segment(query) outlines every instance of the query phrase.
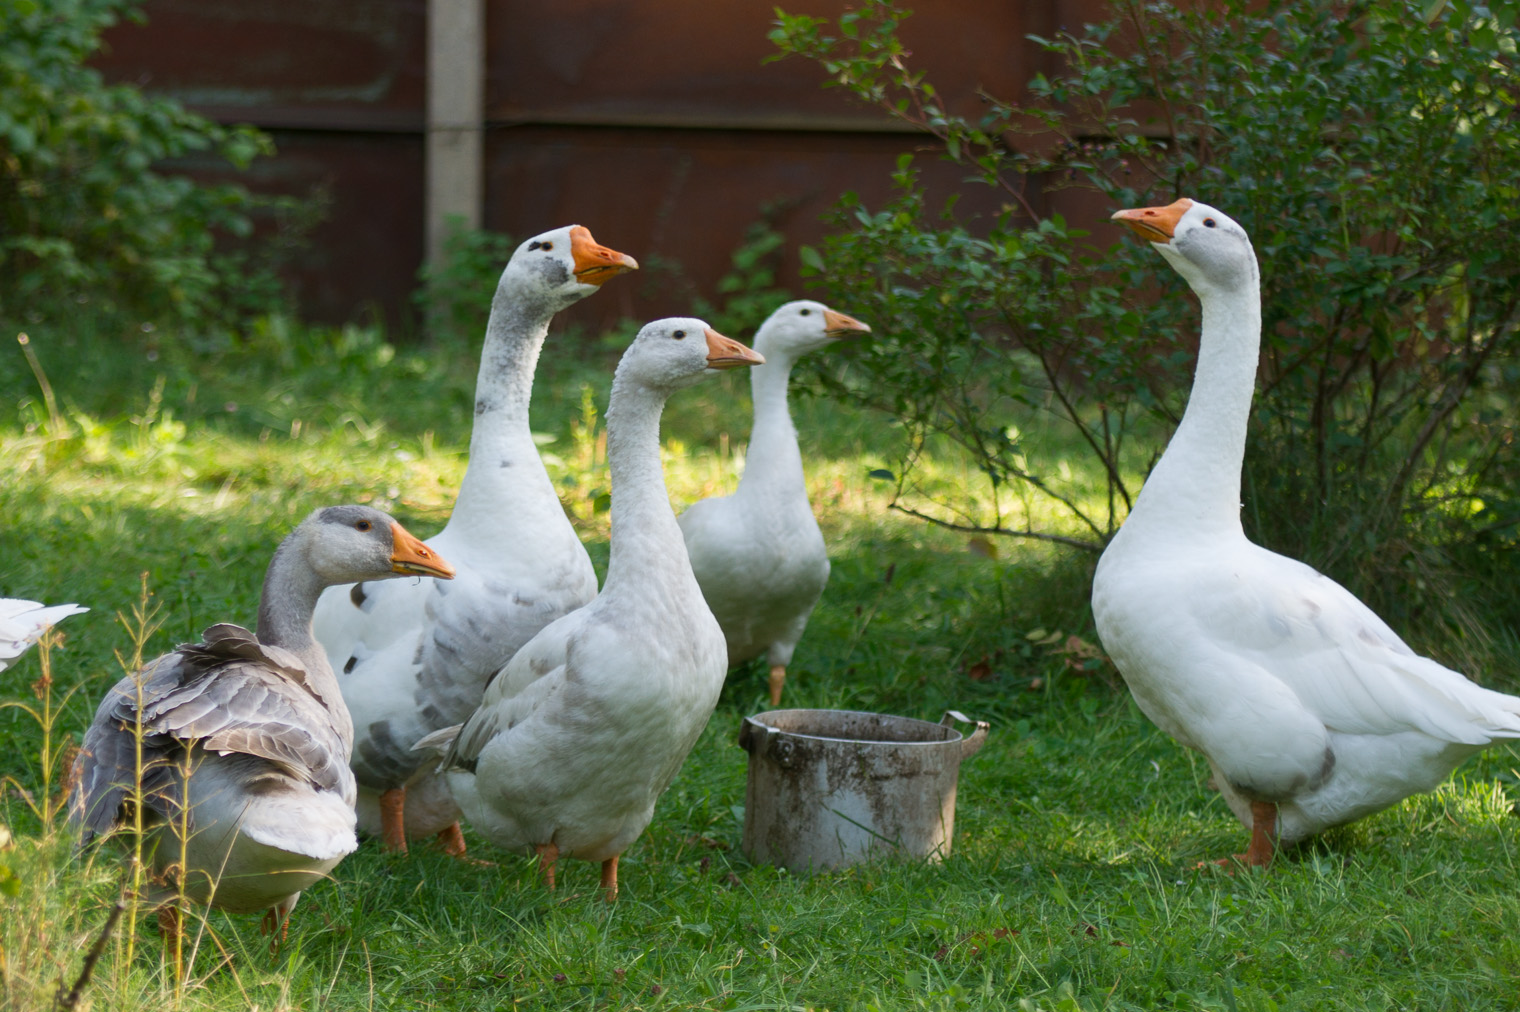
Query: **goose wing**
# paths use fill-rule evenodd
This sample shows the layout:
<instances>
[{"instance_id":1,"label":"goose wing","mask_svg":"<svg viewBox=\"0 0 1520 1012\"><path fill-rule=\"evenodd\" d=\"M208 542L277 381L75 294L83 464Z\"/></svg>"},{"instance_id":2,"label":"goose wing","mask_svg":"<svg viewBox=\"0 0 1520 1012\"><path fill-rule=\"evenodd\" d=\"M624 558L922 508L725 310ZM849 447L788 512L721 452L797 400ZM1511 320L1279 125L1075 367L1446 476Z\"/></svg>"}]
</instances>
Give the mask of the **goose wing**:
<instances>
[{"instance_id":1,"label":"goose wing","mask_svg":"<svg viewBox=\"0 0 1520 1012\"><path fill-rule=\"evenodd\" d=\"M1239 562L1227 569L1211 592L1189 595L1198 629L1215 640L1225 653L1242 658L1281 681L1331 730L1359 734L1389 734L1415 729L1445 741L1482 745L1496 737L1520 737L1520 699L1487 689L1434 661L1414 653L1370 608L1334 581L1299 562L1251 545Z\"/></svg>"},{"instance_id":2,"label":"goose wing","mask_svg":"<svg viewBox=\"0 0 1520 1012\"><path fill-rule=\"evenodd\" d=\"M175 767L187 745L195 744L209 754L250 756L270 763L286 775L325 790L343 791L347 773L347 747L323 700L310 688L301 662L290 652L261 644L246 630L230 624L208 628L202 643L184 645L117 683L101 702L76 762L77 785L71 815L87 834L106 832L115 822L138 771L137 728L141 727L142 788L156 812L167 814L177 792Z\"/></svg>"},{"instance_id":3,"label":"goose wing","mask_svg":"<svg viewBox=\"0 0 1520 1012\"><path fill-rule=\"evenodd\" d=\"M422 762L411 747L426 734L467 717L479 705L486 680L547 624L589 601L596 592L594 574L577 559L495 560L493 567L471 566L471 553L439 548L458 566L455 579L446 583L426 579L416 589L407 581L374 582L324 592L313 627L336 672L356 728L355 771L370 786L404 783ZM431 544L447 544L442 535Z\"/></svg>"},{"instance_id":4,"label":"goose wing","mask_svg":"<svg viewBox=\"0 0 1520 1012\"><path fill-rule=\"evenodd\" d=\"M574 612L549 625L530 641L492 678L478 707L453 735L443 756L443 765L473 769L475 761L488 743L552 704L552 700L563 690L569 671L569 660L573 641L583 622L584 612Z\"/></svg>"},{"instance_id":5,"label":"goose wing","mask_svg":"<svg viewBox=\"0 0 1520 1012\"><path fill-rule=\"evenodd\" d=\"M86 612L90 609L73 604L46 606L34 601L22 599L0 598L0 670L4 670L12 660L24 653L42 634L45 630L72 615Z\"/></svg>"}]
</instances>

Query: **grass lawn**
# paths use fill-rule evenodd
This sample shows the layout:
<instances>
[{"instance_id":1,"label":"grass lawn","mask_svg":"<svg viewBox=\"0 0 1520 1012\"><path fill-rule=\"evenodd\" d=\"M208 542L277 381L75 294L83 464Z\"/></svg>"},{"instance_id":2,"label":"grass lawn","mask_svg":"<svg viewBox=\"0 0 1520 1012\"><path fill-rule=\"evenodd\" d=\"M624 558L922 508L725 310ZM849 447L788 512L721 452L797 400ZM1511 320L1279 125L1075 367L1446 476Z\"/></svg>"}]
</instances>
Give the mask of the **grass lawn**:
<instances>
[{"instance_id":1,"label":"grass lawn","mask_svg":"<svg viewBox=\"0 0 1520 1012\"><path fill-rule=\"evenodd\" d=\"M497 851L466 829L473 853L497 867L455 861L424 845L407 858L386 856L369 840L297 906L287 947L271 956L252 916L205 915L178 967L146 915L123 921L108 941L79 1007L99 1009L1084 1009L1513 1009L1520 1005L1520 749L1496 747L1468 764L1443 788L1291 852L1266 872L1194 867L1244 847L1246 834L1207 786L1207 768L1141 717L1111 669L1082 650L1093 638L1086 602L1092 558L1039 545L1002 542L994 559L961 538L885 511L885 490L867 472L890 463L890 425L824 404L797 405L814 498L835 561L832 582L790 669L787 705L865 709L936 720L948 706L993 722L986 747L962 768L954 854L941 865L880 863L808 879L750 863L739 850L746 757L735 741L741 717L767 708L759 665L732 674L716 713L643 837L623 857L619 902L602 903L593 866L569 862L556 893L544 891L531 861ZM270 321L239 347L152 345L33 334L32 348L56 389L52 410L13 339L0 344L0 594L84 603L94 610L65 622L66 645L51 654L56 694L68 697L52 736L78 736L134 644L124 623L146 582L156 613L150 656L221 620L252 624L262 572L275 543L312 507L350 500L385 506L423 537L442 526L465 463L475 349L394 350L367 330L316 331ZM0 818L15 838L0 854L0 1008L52 1008L56 986L72 984L118 893L121 870L103 853L79 862L66 833L40 820L43 732L29 714L0 709ZM568 335L550 337L534 403L552 473L600 568L606 560L605 466L599 420L615 350ZM677 506L733 488L749 423L744 378L725 375L676 397L667 414L667 476ZM36 652L0 676L0 701L33 705L42 659ZM971 480L941 460L939 480ZM1512 671L1489 683L1517 689Z\"/></svg>"}]
</instances>

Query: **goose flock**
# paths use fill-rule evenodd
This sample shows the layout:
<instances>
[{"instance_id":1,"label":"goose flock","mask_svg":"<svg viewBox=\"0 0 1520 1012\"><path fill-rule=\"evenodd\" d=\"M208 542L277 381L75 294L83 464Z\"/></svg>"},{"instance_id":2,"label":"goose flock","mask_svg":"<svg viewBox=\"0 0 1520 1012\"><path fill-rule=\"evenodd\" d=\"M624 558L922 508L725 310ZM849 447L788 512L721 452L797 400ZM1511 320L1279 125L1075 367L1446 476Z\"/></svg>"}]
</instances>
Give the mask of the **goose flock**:
<instances>
[{"instance_id":1,"label":"goose flock","mask_svg":"<svg viewBox=\"0 0 1520 1012\"><path fill-rule=\"evenodd\" d=\"M618 362L605 424L612 489L610 562L599 594L592 565L561 505L533 441L529 413L534 372L554 315L639 264L575 224L521 243L500 275L482 350L468 466L447 525L426 543L367 506L316 509L273 552L254 631L222 623L114 685L100 704L75 764L69 815L83 838L144 833L164 929L178 930L180 901L265 913L264 927L282 938L298 896L357 848L361 829L391 851L436 834L449 854L464 855L460 818L498 847L533 856L551 889L562 857L598 863L606 899L618 896L618 859L652 821L655 807L709 720L730 667L763 657L773 706L830 572L826 545L807 498L803 459L787 405L788 374L800 356L870 332L870 326L811 299L781 305L757 331L752 350L695 318L672 317L644 325ZM1203 323L1195 380L1183 419L1095 571L1091 604L1100 639L1145 714L1181 744L1204 754L1224 799L1251 834L1241 861L1266 865L1281 847L1435 787L1466 757L1494 741L1520 738L1520 698L1485 689L1413 651L1357 598L1313 569L1250 543L1240 524L1240 478L1262 326L1258 263L1246 230L1219 210L1186 198L1114 214L1174 266L1201 302ZM661 468L660 415L668 398L718 369L749 368L755 413L744 473L734 494L672 511ZM0 670L54 623L85 609L0 598Z\"/></svg>"}]
</instances>

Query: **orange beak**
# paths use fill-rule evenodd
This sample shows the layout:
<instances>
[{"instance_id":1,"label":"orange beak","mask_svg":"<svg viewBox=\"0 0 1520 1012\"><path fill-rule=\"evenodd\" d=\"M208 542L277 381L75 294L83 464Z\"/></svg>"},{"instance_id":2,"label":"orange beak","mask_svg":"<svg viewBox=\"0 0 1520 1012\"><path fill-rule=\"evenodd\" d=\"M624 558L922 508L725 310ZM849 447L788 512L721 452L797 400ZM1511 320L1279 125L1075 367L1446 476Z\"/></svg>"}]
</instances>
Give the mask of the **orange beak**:
<instances>
[{"instance_id":1,"label":"orange beak","mask_svg":"<svg viewBox=\"0 0 1520 1012\"><path fill-rule=\"evenodd\" d=\"M392 522L393 547L392 568L394 572L435 577L443 579L452 579L455 574L454 568L398 523Z\"/></svg>"},{"instance_id":2,"label":"orange beak","mask_svg":"<svg viewBox=\"0 0 1520 1012\"><path fill-rule=\"evenodd\" d=\"M596 243L588 229L577 224L570 229L571 252L574 266L573 272L577 280L584 284L599 285L620 274L638 269L638 262L632 257Z\"/></svg>"},{"instance_id":3,"label":"orange beak","mask_svg":"<svg viewBox=\"0 0 1520 1012\"><path fill-rule=\"evenodd\" d=\"M1153 242L1167 243L1172 239L1178 221L1192 207L1193 201L1188 198L1181 198L1166 207L1155 207L1121 210L1114 213L1110 219L1128 225L1140 238Z\"/></svg>"},{"instance_id":4,"label":"orange beak","mask_svg":"<svg viewBox=\"0 0 1520 1012\"><path fill-rule=\"evenodd\" d=\"M764 358L758 353L741 343L726 337L709 328L704 332L708 348L707 365L708 369L723 369L764 364Z\"/></svg>"},{"instance_id":5,"label":"orange beak","mask_svg":"<svg viewBox=\"0 0 1520 1012\"><path fill-rule=\"evenodd\" d=\"M830 309L824 309L825 332L828 337L838 339L871 332L869 326L849 316Z\"/></svg>"}]
</instances>

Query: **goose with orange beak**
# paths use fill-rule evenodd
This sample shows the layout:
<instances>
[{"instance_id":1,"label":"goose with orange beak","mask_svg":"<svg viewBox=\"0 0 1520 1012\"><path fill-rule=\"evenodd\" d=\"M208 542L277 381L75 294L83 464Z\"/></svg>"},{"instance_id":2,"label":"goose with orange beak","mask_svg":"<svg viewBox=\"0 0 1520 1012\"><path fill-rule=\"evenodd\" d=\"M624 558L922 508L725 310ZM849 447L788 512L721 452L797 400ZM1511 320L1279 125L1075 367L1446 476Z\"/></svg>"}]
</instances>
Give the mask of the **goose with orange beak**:
<instances>
[{"instance_id":1,"label":"goose with orange beak","mask_svg":"<svg viewBox=\"0 0 1520 1012\"><path fill-rule=\"evenodd\" d=\"M201 640L158 658L107 691L74 764L70 819L86 841L116 829L142 825L154 883L148 899L163 906L160 919L168 931L178 931L181 898L233 911L266 911L264 927L283 938L298 896L355 849L355 780L348 764L355 733L326 653L312 635L311 616L321 589L337 584L414 577L452 579L454 567L383 512L355 504L316 510L281 543L268 567L260 601L256 634L233 624L212 625Z\"/></svg>"},{"instance_id":2,"label":"goose with orange beak","mask_svg":"<svg viewBox=\"0 0 1520 1012\"><path fill-rule=\"evenodd\" d=\"M477 379L469 462L447 525L428 542L455 562L459 575L443 589L432 581L340 586L323 595L316 613L316 628L355 720L353 767L359 783L359 823L390 851L406 851L409 839L437 835L447 853L465 853L456 807L445 786L426 772L412 746L427 733L462 721L479 703L488 678L545 625L593 600L597 590L594 570L540 458L528 417L534 373L553 316L639 265L632 257L597 243L588 228L572 224L521 242L504 269L493 299Z\"/></svg>"},{"instance_id":3,"label":"goose with orange beak","mask_svg":"<svg viewBox=\"0 0 1520 1012\"><path fill-rule=\"evenodd\" d=\"M707 601L725 633L730 666L765 656L771 705L779 706L789 664L827 582L830 568L826 547L808 498L803 461L787 400L790 371L799 357L869 333L870 326L813 300L799 300L782 305L759 327L754 345L767 361L750 372L754 418L743 475L734 494L693 503L679 518L692 566Z\"/></svg>"},{"instance_id":4,"label":"goose with orange beak","mask_svg":"<svg viewBox=\"0 0 1520 1012\"><path fill-rule=\"evenodd\" d=\"M479 707L462 725L430 735L417 746L437 759L471 827L501 847L538 856L545 884L553 889L560 857L600 862L605 897L617 897L619 857L649 825L657 800L675 776L715 708L727 666L724 635L697 586L669 500L661 469L659 419L667 398L716 370L760 365L764 358L697 319L673 317L644 326L618 365L606 418L611 490L611 552L603 591L593 603L551 624L527 643L491 682Z\"/></svg>"},{"instance_id":5,"label":"goose with orange beak","mask_svg":"<svg viewBox=\"0 0 1520 1012\"><path fill-rule=\"evenodd\" d=\"M1308 566L1248 541L1241 523L1241 473L1260 344L1261 317L1258 263L1245 229L1216 208L1184 198L1169 205L1121 211L1112 216L1154 246L1188 283L1202 304L1202 329L1195 378L1185 413L1124 524L1100 557L1091 602L1099 636L1143 712L1181 744L1204 753L1225 802L1250 832L1249 846L1237 859L1251 865L1266 865L1281 846L1375 812L1441 783L1460 762L1494 741L1520 738L1520 698L1482 688L1455 671L1414 653L1387 624L1347 590Z\"/></svg>"}]
</instances>

